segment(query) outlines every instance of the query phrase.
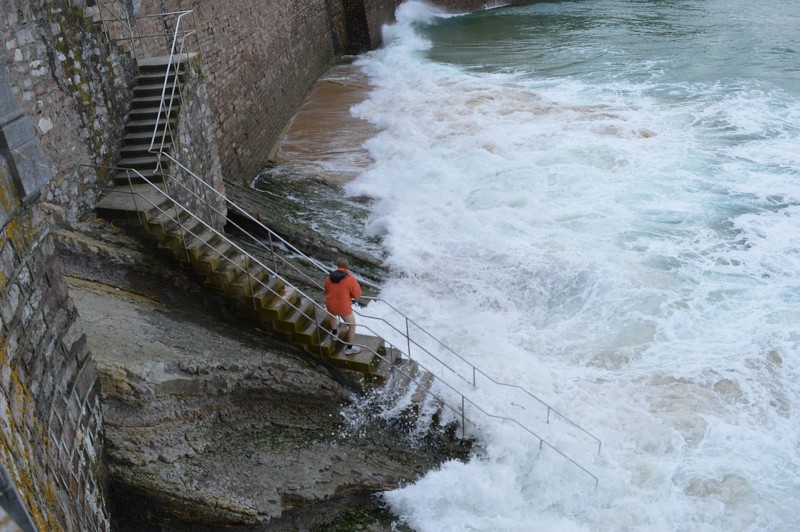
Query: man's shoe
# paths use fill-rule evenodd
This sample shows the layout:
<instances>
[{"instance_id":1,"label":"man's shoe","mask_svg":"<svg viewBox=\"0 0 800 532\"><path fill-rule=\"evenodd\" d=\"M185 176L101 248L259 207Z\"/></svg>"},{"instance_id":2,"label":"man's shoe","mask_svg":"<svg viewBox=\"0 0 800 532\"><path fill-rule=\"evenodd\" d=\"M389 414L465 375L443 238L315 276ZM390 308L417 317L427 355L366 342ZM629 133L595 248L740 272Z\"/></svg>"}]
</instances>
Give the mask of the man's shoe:
<instances>
[{"instance_id":1,"label":"man's shoe","mask_svg":"<svg viewBox=\"0 0 800 532\"><path fill-rule=\"evenodd\" d=\"M360 352L361 348L357 346L353 345L351 345L346 348L344 352L345 355L352 355Z\"/></svg>"}]
</instances>

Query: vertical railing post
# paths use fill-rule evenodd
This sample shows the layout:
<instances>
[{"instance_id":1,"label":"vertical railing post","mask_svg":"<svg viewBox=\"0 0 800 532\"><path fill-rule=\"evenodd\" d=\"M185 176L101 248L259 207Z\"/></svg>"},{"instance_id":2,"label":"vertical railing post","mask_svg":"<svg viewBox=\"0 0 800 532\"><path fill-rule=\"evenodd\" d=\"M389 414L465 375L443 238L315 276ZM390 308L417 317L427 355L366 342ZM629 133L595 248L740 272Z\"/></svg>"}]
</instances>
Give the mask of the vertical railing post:
<instances>
[{"instance_id":1,"label":"vertical railing post","mask_svg":"<svg viewBox=\"0 0 800 532\"><path fill-rule=\"evenodd\" d=\"M411 344L410 335L409 322L408 318L405 319L406 331L407 348L409 359L412 359L411 352Z\"/></svg>"},{"instance_id":2,"label":"vertical railing post","mask_svg":"<svg viewBox=\"0 0 800 532\"><path fill-rule=\"evenodd\" d=\"M461 423L462 433L462 440L465 439L465 423L466 425L465 416L465 399L464 395L461 395L461 415L462 419Z\"/></svg>"},{"instance_id":3,"label":"vertical railing post","mask_svg":"<svg viewBox=\"0 0 800 532\"><path fill-rule=\"evenodd\" d=\"M277 262L275 250L271 232L269 232L268 237L271 255L273 263L273 269L276 273L280 273L277 266Z\"/></svg>"},{"instance_id":4,"label":"vertical railing post","mask_svg":"<svg viewBox=\"0 0 800 532\"><path fill-rule=\"evenodd\" d=\"M136 210L140 225L144 226L143 215L141 211L138 207L137 196L134 192L133 188L132 179L130 174L130 170L125 170L130 192L134 203L134 207Z\"/></svg>"}]
</instances>

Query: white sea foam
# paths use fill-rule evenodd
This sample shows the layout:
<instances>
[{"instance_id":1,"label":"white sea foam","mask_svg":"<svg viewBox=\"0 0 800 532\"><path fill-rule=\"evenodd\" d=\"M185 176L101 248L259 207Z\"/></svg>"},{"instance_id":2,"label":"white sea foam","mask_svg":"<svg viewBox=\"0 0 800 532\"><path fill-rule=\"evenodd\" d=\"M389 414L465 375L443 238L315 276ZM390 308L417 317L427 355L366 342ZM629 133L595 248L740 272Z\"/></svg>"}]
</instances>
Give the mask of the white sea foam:
<instances>
[{"instance_id":1,"label":"white sea foam","mask_svg":"<svg viewBox=\"0 0 800 532\"><path fill-rule=\"evenodd\" d=\"M800 497L800 378L797 325L800 321L800 154L800 97L753 82L737 87L663 80L617 71L588 84L578 77L550 78L470 70L426 59L432 44L417 28L435 22L429 7L410 1L399 8L396 24L385 29L385 47L359 60L375 88L369 99L353 111L381 131L366 144L374 162L347 190L376 198L368 230L383 237L393 273L382 294L494 378L528 388L604 440L599 456L592 441L557 419L546 425L546 412L524 403L517 393L481 380L476 390L458 386L489 413L510 414L544 434L601 480L597 491L588 475L520 429L472 410L479 452L469 463L447 463L414 484L385 495L394 510L417 530L791 530L800 527L794 508ZM380 305L370 305L372 314L392 314Z\"/></svg>"}]
</instances>

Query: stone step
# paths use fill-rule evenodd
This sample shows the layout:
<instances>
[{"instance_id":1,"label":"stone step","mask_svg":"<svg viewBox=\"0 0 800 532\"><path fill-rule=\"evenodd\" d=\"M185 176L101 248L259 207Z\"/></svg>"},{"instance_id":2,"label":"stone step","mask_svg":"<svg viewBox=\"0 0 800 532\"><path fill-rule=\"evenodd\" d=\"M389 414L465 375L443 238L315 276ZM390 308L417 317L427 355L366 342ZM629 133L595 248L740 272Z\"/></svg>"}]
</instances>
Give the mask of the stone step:
<instances>
[{"instance_id":1,"label":"stone step","mask_svg":"<svg viewBox=\"0 0 800 532\"><path fill-rule=\"evenodd\" d=\"M306 344L306 349L312 356L321 356L328 359L334 355L339 347L339 342L329 336L321 335L322 340L321 344L314 341L307 345Z\"/></svg>"},{"instance_id":2,"label":"stone step","mask_svg":"<svg viewBox=\"0 0 800 532\"><path fill-rule=\"evenodd\" d=\"M148 57L137 60L137 66L140 71L145 71L155 69L165 69L167 65L171 64L178 66L184 65L192 59L197 57L200 54L197 52L176 54L172 56L166 55Z\"/></svg>"},{"instance_id":3,"label":"stone step","mask_svg":"<svg viewBox=\"0 0 800 532\"><path fill-rule=\"evenodd\" d=\"M226 262L225 256L230 250L232 245L229 241L223 240L215 234L216 239L206 241L200 241L198 246L195 247L187 246L191 263L195 272L202 275L211 274L220 267L222 263ZM190 235L184 239L198 239Z\"/></svg>"},{"instance_id":4,"label":"stone step","mask_svg":"<svg viewBox=\"0 0 800 532\"><path fill-rule=\"evenodd\" d=\"M132 120L127 122L125 126L126 134L137 132L150 132L151 136L156 130L156 123L160 132L163 131L168 125L173 129L178 121L174 117L167 120L163 117L156 122L155 119Z\"/></svg>"},{"instance_id":5,"label":"stone step","mask_svg":"<svg viewBox=\"0 0 800 532\"><path fill-rule=\"evenodd\" d=\"M309 325L314 324L315 314L315 309L314 302L309 299L303 297L296 303L290 306L285 315L275 321L275 327L280 330L289 333L293 336L307 329Z\"/></svg>"},{"instance_id":6,"label":"stone step","mask_svg":"<svg viewBox=\"0 0 800 532\"><path fill-rule=\"evenodd\" d=\"M250 302L254 293L262 286L262 283L268 283L270 278L270 274L268 270L257 263L250 260L248 267L246 272L242 272L226 286L226 292L232 299Z\"/></svg>"},{"instance_id":7,"label":"stone step","mask_svg":"<svg viewBox=\"0 0 800 532\"><path fill-rule=\"evenodd\" d=\"M330 325L324 319L320 317L320 309L314 306L313 321L308 322L304 329L300 330L295 330L292 336L293 340L307 347L312 354L319 354L319 347L326 345L330 345L330 350L320 353L326 358L334 354L336 340L330 332Z\"/></svg>"},{"instance_id":8,"label":"stone step","mask_svg":"<svg viewBox=\"0 0 800 532\"><path fill-rule=\"evenodd\" d=\"M258 311L269 308L274 302L285 294L286 288L285 282L276 276L270 278L270 281L266 284L268 285L257 288L256 293L253 297L254 305Z\"/></svg>"},{"instance_id":9,"label":"stone step","mask_svg":"<svg viewBox=\"0 0 800 532\"><path fill-rule=\"evenodd\" d=\"M395 366L401 359L402 352L394 348L389 348L378 351L381 356L375 357L374 364L370 376L375 383L381 384L387 381Z\"/></svg>"},{"instance_id":10,"label":"stone step","mask_svg":"<svg viewBox=\"0 0 800 532\"><path fill-rule=\"evenodd\" d=\"M153 96L157 96L160 99L162 95L170 95L174 93L177 94L179 91L175 87L174 83L170 82L164 87L163 78L160 82L156 82L136 85L133 89L134 98Z\"/></svg>"},{"instance_id":11,"label":"stone step","mask_svg":"<svg viewBox=\"0 0 800 532\"><path fill-rule=\"evenodd\" d=\"M418 379L417 377L421 371L417 362L411 359L406 358L402 358L397 360L393 367L393 371L387 384L388 387L386 391L392 395L395 399L402 397L407 393L412 386L416 388L416 383L411 381Z\"/></svg>"},{"instance_id":12,"label":"stone step","mask_svg":"<svg viewBox=\"0 0 800 532\"><path fill-rule=\"evenodd\" d=\"M240 275L244 273L248 260L246 256L233 247L228 253L220 257L220 261L215 269L205 275L204 282L215 289L219 293L223 294L227 293L227 288L230 283Z\"/></svg>"},{"instance_id":13,"label":"stone step","mask_svg":"<svg viewBox=\"0 0 800 532\"><path fill-rule=\"evenodd\" d=\"M199 248L207 248L207 246L214 246L220 237L199 222L196 225L192 226L188 224L180 230L173 229L160 241L158 245L160 249L171 252L178 261L192 268L192 255L198 253Z\"/></svg>"},{"instance_id":14,"label":"stone step","mask_svg":"<svg viewBox=\"0 0 800 532\"><path fill-rule=\"evenodd\" d=\"M376 353L383 348L384 342L381 338L369 335L356 334L354 345L362 346L362 351L353 355L344 355L344 342L340 342L343 346L334 353L328 360L335 366L340 368L359 372L367 376L371 376L376 365Z\"/></svg>"},{"instance_id":15,"label":"stone step","mask_svg":"<svg viewBox=\"0 0 800 532\"><path fill-rule=\"evenodd\" d=\"M149 212L145 218L144 228L148 233L152 234L162 243L170 239L183 239L184 235L198 234L205 229L202 223L183 208L176 207L174 204L170 204L166 209L163 208Z\"/></svg>"},{"instance_id":16,"label":"stone step","mask_svg":"<svg viewBox=\"0 0 800 532\"><path fill-rule=\"evenodd\" d=\"M150 139L153 135L148 135L148 137L145 141L139 142L126 142L120 152L121 159L126 159L149 156L155 156L155 154L150 151ZM160 147L160 142L154 145L154 150L158 150ZM164 151L169 153L169 144L166 144Z\"/></svg>"},{"instance_id":17,"label":"stone step","mask_svg":"<svg viewBox=\"0 0 800 532\"><path fill-rule=\"evenodd\" d=\"M142 71L140 68L140 72L136 79L136 86L155 85L160 85L163 90L164 81L167 80L167 85L174 83L177 74L178 81L182 81L185 76L185 71L182 69L176 72L173 68L167 77L166 69L155 69Z\"/></svg>"},{"instance_id":18,"label":"stone step","mask_svg":"<svg viewBox=\"0 0 800 532\"><path fill-rule=\"evenodd\" d=\"M153 188L146 182L149 181L152 183L162 183L165 175L161 170L157 171L154 169L136 169L136 171L127 171L121 170L115 174L113 178L114 184L118 187L128 187L129 183L138 184L145 184L143 185Z\"/></svg>"},{"instance_id":19,"label":"stone step","mask_svg":"<svg viewBox=\"0 0 800 532\"><path fill-rule=\"evenodd\" d=\"M255 300L259 305L263 305L258 311L258 316L260 320L274 324L285 319L288 314L294 311L300 300L300 294L292 287L285 287L282 293L276 294L271 294L271 298L264 300Z\"/></svg>"},{"instance_id":20,"label":"stone step","mask_svg":"<svg viewBox=\"0 0 800 532\"><path fill-rule=\"evenodd\" d=\"M122 168L143 169L154 169L157 167L159 160L156 155L148 154L149 155L132 157L122 159L118 162L118 166Z\"/></svg>"},{"instance_id":21,"label":"stone step","mask_svg":"<svg viewBox=\"0 0 800 532\"><path fill-rule=\"evenodd\" d=\"M155 121L156 117L164 118L168 116L173 117L177 117L180 108L176 106L169 107L166 105L163 107L157 105L155 106L133 108L129 111L128 120L133 121L151 120Z\"/></svg>"},{"instance_id":22,"label":"stone step","mask_svg":"<svg viewBox=\"0 0 800 532\"><path fill-rule=\"evenodd\" d=\"M159 106L162 100L161 92L160 94L137 96L131 100L131 108L137 108ZM173 107L176 105L180 105L180 96L176 91L173 101ZM166 97L169 98L172 92L167 92Z\"/></svg>"},{"instance_id":23,"label":"stone step","mask_svg":"<svg viewBox=\"0 0 800 532\"><path fill-rule=\"evenodd\" d=\"M417 380L417 386L411 398L412 409L413 407L418 411L419 407L423 404L427 397L431 387L436 377L431 373L423 370L418 376Z\"/></svg>"},{"instance_id":24,"label":"stone step","mask_svg":"<svg viewBox=\"0 0 800 532\"><path fill-rule=\"evenodd\" d=\"M179 261L186 263L193 267L195 258L208 249L214 248L221 238L214 232L205 227L198 226L192 234L182 233L179 231L173 231L170 236L160 243L163 248L172 250Z\"/></svg>"},{"instance_id":25,"label":"stone step","mask_svg":"<svg viewBox=\"0 0 800 532\"><path fill-rule=\"evenodd\" d=\"M133 131L126 134L123 138L126 144L132 144L139 143L149 145L154 135L154 130L144 131ZM165 131L162 129L156 132L157 143L161 141L162 136L166 136L169 142L171 135L169 128Z\"/></svg>"}]
</instances>

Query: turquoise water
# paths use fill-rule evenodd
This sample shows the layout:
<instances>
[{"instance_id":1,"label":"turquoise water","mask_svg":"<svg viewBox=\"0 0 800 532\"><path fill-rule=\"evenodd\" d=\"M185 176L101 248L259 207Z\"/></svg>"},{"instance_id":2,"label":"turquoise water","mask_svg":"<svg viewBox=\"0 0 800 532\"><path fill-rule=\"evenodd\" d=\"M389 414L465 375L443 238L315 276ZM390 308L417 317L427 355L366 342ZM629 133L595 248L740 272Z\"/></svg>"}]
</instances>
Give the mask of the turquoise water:
<instances>
[{"instance_id":1,"label":"turquoise water","mask_svg":"<svg viewBox=\"0 0 800 532\"><path fill-rule=\"evenodd\" d=\"M800 4L794 2L597 0L529 3L458 16L444 16L415 1L401 5L395 24L384 29L385 46L356 61L374 87L367 100L352 110L380 131L364 145L374 161L345 190L373 198L363 234L379 240L393 274L382 294L491 376L532 390L604 441L600 454L562 423L550 422L511 393L484 382L461 391L490 412L509 413L536 428L599 478L597 490L580 470L507 423L472 412L470 431L479 444L469 463L454 462L385 497L392 509L417 530L798 530L800 521L795 509L800 499L800 130ZM379 305L369 305L372 315L391 314Z\"/></svg>"}]
</instances>

